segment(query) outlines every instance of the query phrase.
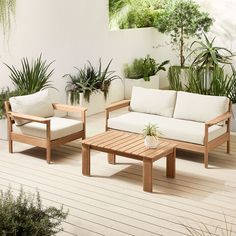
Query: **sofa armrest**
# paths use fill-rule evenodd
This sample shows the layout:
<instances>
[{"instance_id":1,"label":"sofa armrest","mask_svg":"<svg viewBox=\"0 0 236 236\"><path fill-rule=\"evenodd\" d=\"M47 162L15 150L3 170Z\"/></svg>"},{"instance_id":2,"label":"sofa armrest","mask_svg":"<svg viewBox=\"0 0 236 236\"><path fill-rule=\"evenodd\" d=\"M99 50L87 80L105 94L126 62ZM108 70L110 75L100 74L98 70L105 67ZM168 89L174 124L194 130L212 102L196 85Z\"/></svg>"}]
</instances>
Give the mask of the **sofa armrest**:
<instances>
[{"instance_id":1,"label":"sofa armrest","mask_svg":"<svg viewBox=\"0 0 236 236\"><path fill-rule=\"evenodd\" d=\"M211 120L206 122L205 125L209 127L210 127L219 123L227 120L231 118L231 116L232 116L230 112L227 112Z\"/></svg>"},{"instance_id":2,"label":"sofa armrest","mask_svg":"<svg viewBox=\"0 0 236 236\"><path fill-rule=\"evenodd\" d=\"M80 106L65 105L67 104L52 103L54 104L52 104L54 109L56 110L68 112L86 112L87 110L88 109Z\"/></svg>"},{"instance_id":3,"label":"sofa armrest","mask_svg":"<svg viewBox=\"0 0 236 236\"><path fill-rule=\"evenodd\" d=\"M130 100L122 100L122 101L114 103L107 107L106 106L106 111L108 112L112 112L112 111L120 109L124 107L128 107L130 104Z\"/></svg>"},{"instance_id":4,"label":"sofa armrest","mask_svg":"<svg viewBox=\"0 0 236 236\"><path fill-rule=\"evenodd\" d=\"M10 117L15 118L22 119L35 122L46 124L50 123L50 119L49 118L45 118L31 115L24 114L12 112L10 112L8 113Z\"/></svg>"}]
</instances>

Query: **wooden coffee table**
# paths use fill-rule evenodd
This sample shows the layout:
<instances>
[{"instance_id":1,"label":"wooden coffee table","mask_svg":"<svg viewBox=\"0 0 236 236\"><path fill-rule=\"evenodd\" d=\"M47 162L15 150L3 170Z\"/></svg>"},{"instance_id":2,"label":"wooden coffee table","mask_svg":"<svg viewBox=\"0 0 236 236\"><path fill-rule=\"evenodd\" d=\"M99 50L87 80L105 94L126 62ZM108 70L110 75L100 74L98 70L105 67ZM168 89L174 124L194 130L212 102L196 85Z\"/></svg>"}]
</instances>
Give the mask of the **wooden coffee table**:
<instances>
[{"instance_id":1,"label":"wooden coffee table","mask_svg":"<svg viewBox=\"0 0 236 236\"><path fill-rule=\"evenodd\" d=\"M165 141L160 141L160 143L156 149L147 149L144 145L144 139L143 135L126 132L112 130L96 135L93 137L86 139L82 141L82 174L90 177L90 150L92 149L108 153L108 162L111 164L115 164L116 160L115 161L116 155L123 156L129 158L138 160L143 161L143 190L145 191L152 192L152 178L153 162L163 157L166 157L166 176L170 178L174 178L175 176L176 145L171 144Z\"/></svg>"}]
</instances>

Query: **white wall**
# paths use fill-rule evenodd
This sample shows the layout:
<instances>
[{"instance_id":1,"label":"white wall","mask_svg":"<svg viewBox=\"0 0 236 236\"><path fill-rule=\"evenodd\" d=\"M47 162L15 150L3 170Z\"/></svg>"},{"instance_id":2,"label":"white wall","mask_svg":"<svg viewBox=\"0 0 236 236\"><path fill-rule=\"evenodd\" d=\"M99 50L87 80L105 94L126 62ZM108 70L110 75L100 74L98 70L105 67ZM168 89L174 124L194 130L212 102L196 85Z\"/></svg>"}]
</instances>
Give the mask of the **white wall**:
<instances>
[{"instance_id":1,"label":"white wall","mask_svg":"<svg viewBox=\"0 0 236 236\"><path fill-rule=\"evenodd\" d=\"M74 72L73 66L82 67L88 59L93 63L97 64L99 57L103 58L102 59L105 66L112 57L113 61L111 69L116 70L120 76L123 63L129 62L135 57L144 56L148 53L151 54L153 49L153 29L147 29L112 31L109 30L108 14L108 0L23 0L17 1L15 21L10 37L9 47L2 46L0 61L9 64L18 66L22 57L35 58L42 52L44 58L49 61L56 60L54 64L55 72L53 79L54 85L60 91L55 93L57 98L64 102L66 97L65 92L66 79L61 78L63 74ZM117 82L112 87L112 101L123 99L123 86L121 82ZM10 79L8 77L9 72L4 66L0 66L0 87L11 85Z\"/></svg>"},{"instance_id":2,"label":"white wall","mask_svg":"<svg viewBox=\"0 0 236 236\"><path fill-rule=\"evenodd\" d=\"M9 64L19 65L21 57L35 58L42 52L45 59L49 61L56 59L54 66L56 70L53 79L54 85L60 91L55 93L57 99L64 102L66 97L64 89L66 82L62 75L73 72L73 66L81 67L88 60L96 64L100 56L105 64L113 57L112 69L116 70L119 75L121 75L122 67L124 63L131 62L133 58L143 56L149 54L156 58L158 62L171 58L171 65L178 63L177 53L171 50L169 43L169 37L161 34L155 30L150 28L144 29L135 29L116 31L110 31L108 24L108 0L17 0L15 22L10 37L9 46L0 41L2 46L0 56L0 62L5 62ZM201 4L203 9L209 12L215 19L214 27L212 29L212 34L217 36L217 44L224 46L236 51L236 13L235 15L236 4L236 0L196 0ZM123 87L120 81L112 86L112 101L123 99ZM0 66L0 88L11 85L7 70L4 66ZM167 85L166 73L162 73L161 88Z\"/></svg>"}]
</instances>

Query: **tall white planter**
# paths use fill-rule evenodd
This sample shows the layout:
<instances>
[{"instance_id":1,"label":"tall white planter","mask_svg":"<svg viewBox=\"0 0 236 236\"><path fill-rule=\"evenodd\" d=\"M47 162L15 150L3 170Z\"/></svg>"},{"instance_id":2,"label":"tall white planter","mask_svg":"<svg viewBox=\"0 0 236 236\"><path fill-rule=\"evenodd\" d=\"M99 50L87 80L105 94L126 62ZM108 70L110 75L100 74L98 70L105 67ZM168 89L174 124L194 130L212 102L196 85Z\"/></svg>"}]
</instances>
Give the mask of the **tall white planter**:
<instances>
[{"instance_id":1,"label":"tall white planter","mask_svg":"<svg viewBox=\"0 0 236 236\"><path fill-rule=\"evenodd\" d=\"M132 92L132 88L135 86L139 87L148 88L159 89L159 76L157 75L155 75L150 77L150 81L146 81L143 79L130 79L126 78L124 79L125 95L125 99L130 99L131 97Z\"/></svg>"},{"instance_id":2,"label":"tall white planter","mask_svg":"<svg viewBox=\"0 0 236 236\"><path fill-rule=\"evenodd\" d=\"M0 119L0 139L3 140L8 140L7 129L7 119Z\"/></svg>"},{"instance_id":3,"label":"tall white planter","mask_svg":"<svg viewBox=\"0 0 236 236\"><path fill-rule=\"evenodd\" d=\"M83 93L80 93L80 100L78 105L77 103L77 106L81 106L87 108L87 110L86 115L88 116L99 113L105 111L106 105L107 107L110 103L110 98L109 93L106 100L104 97L104 96L103 92L98 92L96 93L92 93L88 103L84 98ZM74 117L81 117L81 114L79 113L68 113L69 116ZM70 97L68 97L68 102L70 105Z\"/></svg>"},{"instance_id":4,"label":"tall white planter","mask_svg":"<svg viewBox=\"0 0 236 236\"><path fill-rule=\"evenodd\" d=\"M236 104L232 104L232 111L231 126L231 131L236 132Z\"/></svg>"}]
</instances>

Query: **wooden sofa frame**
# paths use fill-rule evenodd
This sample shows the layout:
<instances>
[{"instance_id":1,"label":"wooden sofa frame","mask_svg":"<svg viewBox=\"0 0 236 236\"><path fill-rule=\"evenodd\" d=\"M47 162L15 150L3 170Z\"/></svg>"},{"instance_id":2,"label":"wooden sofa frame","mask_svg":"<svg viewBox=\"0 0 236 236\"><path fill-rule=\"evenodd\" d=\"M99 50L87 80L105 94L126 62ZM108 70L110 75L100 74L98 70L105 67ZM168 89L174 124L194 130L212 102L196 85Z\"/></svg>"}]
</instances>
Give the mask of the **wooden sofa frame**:
<instances>
[{"instance_id":1,"label":"wooden sofa frame","mask_svg":"<svg viewBox=\"0 0 236 236\"><path fill-rule=\"evenodd\" d=\"M56 110L67 112L81 112L81 118L83 125L83 130L64 137L53 140L51 140L51 128L50 118L44 118L36 116L29 115L11 112L11 108L10 103L6 100L5 105L6 114L8 125L8 132L9 152L13 154L13 141L25 143L31 145L41 147L46 149L46 159L48 164L52 163L51 162L51 149L55 147L80 138L85 139L86 137L86 108L81 107L55 103L52 104L55 111ZM34 122L41 123L46 125L46 138L42 138L21 134L13 132L13 124L15 123L14 118L18 118Z\"/></svg>"},{"instance_id":2,"label":"wooden sofa frame","mask_svg":"<svg viewBox=\"0 0 236 236\"><path fill-rule=\"evenodd\" d=\"M230 151L230 127L231 113L231 109L232 103L230 103L228 112L225 113L207 122L205 122L205 134L204 145L197 144L186 142L162 138L162 140L165 140L171 143L173 143L177 145L177 149L187 150L190 151L202 153L204 154L204 160L205 168L208 168L208 160L209 152L218 146L226 142L227 142L227 152L229 155ZM227 128L227 129L226 133L211 141L208 140L209 128L214 125L215 125L221 122L226 122ZM108 127L108 121L110 113L113 111L126 107L130 108L130 100L125 100L118 102L111 105L106 108L106 131L112 129Z\"/></svg>"}]
</instances>

